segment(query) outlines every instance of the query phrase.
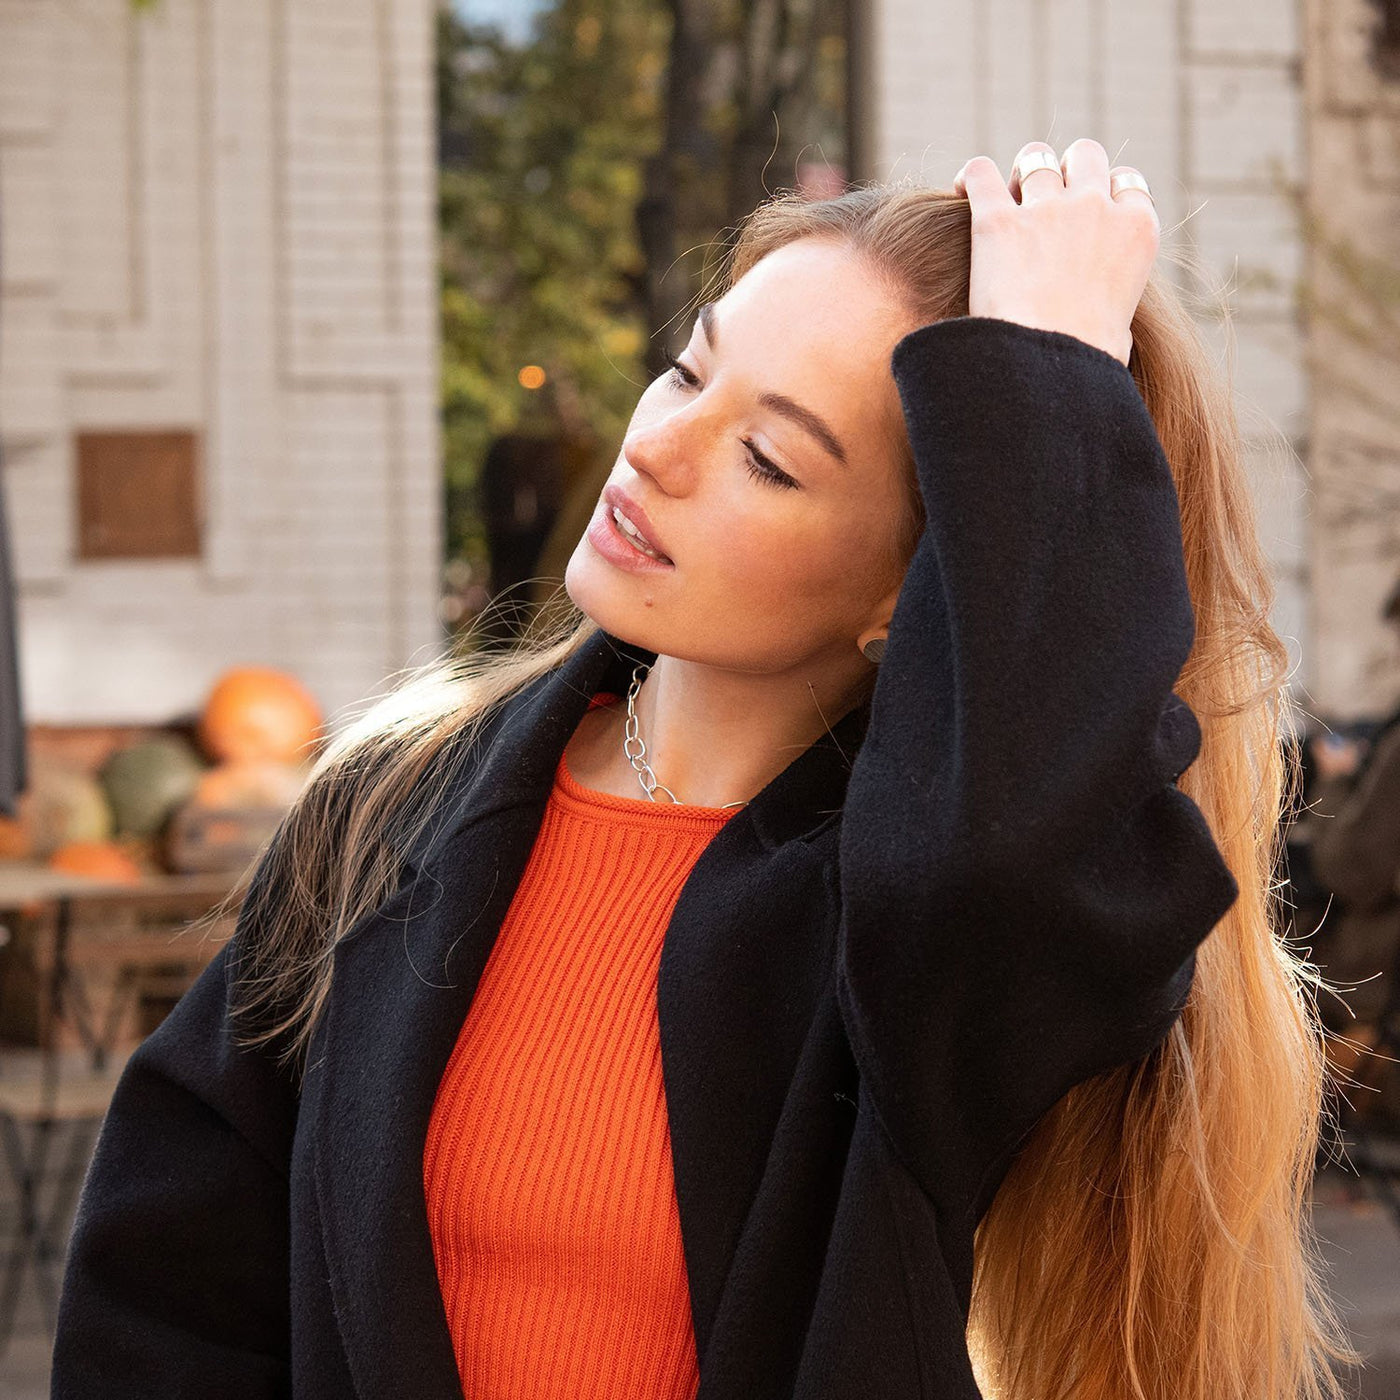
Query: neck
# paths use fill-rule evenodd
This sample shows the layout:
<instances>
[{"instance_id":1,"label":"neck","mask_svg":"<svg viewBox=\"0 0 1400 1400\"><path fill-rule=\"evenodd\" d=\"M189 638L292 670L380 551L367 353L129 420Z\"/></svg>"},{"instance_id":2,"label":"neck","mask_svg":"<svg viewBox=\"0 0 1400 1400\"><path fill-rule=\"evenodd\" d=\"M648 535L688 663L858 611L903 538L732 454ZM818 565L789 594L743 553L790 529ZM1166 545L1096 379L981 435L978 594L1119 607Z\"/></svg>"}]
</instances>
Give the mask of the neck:
<instances>
[{"instance_id":1,"label":"neck","mask_svg":"<svg viewBox=\"0 0 1400 1400\"><path fill-rule=\"evenodd\" d=\"M646 675L634 703L640 735L657 782L669 788L683 804L713 807L750 800L851 709L850 692L860 678L860 657L838 687L832 687L829 666L821 679L809 669L800 676L790 672L759 675L726 670L661 654ZM605 761L611 764L618 790L642 791L623 747L626 706L625 697L611 708ZM657 801L669 801L667 794L658 792Z\"/></svg>"}]
</instances>

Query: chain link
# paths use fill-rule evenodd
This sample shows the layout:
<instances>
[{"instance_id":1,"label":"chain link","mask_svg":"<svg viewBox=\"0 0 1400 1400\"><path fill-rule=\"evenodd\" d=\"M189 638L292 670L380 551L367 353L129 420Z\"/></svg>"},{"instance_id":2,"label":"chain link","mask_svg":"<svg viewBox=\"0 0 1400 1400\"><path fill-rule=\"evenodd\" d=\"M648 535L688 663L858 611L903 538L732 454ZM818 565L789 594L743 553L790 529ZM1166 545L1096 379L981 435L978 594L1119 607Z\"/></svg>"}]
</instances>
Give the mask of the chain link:
<instances>
[{"instance_id":1,"label":"chain link","mask_svg":"<svg viewBox=\"0 0 1400 1400\"><path fill-rule=\"evenodd\" d=\"M625 727L624 752L637 775L643 791L651 801L657 802L656 791L666 792L673 804L682 805L670 788L658 782L650 764L646 760L646 747L640 736L638 719L635 712L634 703L647 669L641 662L634 669L633 678L627 694L627 718ZM722 804L725 808L747 806L745 801Z\"/></svg>"}]
</instances>

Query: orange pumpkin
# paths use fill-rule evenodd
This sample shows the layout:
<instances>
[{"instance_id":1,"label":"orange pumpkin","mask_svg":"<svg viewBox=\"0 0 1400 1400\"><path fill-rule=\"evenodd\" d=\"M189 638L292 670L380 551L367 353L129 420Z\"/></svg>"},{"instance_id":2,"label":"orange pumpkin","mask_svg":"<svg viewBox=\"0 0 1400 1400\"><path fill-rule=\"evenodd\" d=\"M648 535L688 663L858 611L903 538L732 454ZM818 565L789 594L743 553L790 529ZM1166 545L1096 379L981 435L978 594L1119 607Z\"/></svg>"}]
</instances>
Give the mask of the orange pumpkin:
<instances>
[{"instance_id":1,"label":"orange pumpkin","mask_svg":"<svg viewBox=\"0 0 1400 1400\"><path fill-rule=\"evenodd\" d=\"M101 881L126 884L137 883L143 878L141 869L122 847L112 842L71 842L59 848L49 857L47 864L51 869L94 878Z\"/></svg>"},{"instance_id":2,"label":"orange pumpkin","mask_svg":"<svg viewBox=\"0 0 1400 1400\"><path fill-rule=\"evenodd\" d=\"M205 704L197 729L202 747L215 762L266 760L289 762L304 760L318 736L324 718L315 699L296 677L270 667L246 666L227 670L216 683Z\"/></svg>"}]
</instances>

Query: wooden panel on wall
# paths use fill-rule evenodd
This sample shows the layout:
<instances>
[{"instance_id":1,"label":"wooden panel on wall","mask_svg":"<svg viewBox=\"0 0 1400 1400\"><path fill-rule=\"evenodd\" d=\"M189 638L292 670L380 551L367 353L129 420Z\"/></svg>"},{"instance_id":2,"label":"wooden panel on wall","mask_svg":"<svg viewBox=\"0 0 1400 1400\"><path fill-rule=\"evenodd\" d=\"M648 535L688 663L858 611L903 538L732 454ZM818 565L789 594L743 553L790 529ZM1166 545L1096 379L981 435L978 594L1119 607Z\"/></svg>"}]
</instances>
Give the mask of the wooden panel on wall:
<instances>
[{"instance_id":1,"label":"wooden panel on wall","mask_svg":"<svg viewBox=\"0 0 1400 1400\"><path fill-rule=\"evenodd\" d=\"M198 436L191 430L158 431L84 431L76 434L78 553L79 559L198 557L201 548L196 486Z\"/></svg>"}]
</instances>

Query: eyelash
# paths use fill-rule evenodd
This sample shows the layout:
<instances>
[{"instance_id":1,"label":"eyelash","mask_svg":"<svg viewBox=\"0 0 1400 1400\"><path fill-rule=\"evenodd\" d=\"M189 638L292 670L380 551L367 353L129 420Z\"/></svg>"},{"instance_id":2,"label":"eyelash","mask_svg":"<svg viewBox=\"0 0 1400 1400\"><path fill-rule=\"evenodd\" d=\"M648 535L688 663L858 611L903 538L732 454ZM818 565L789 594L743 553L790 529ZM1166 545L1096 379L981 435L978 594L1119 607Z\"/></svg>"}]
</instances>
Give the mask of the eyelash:
<instances>
[{"instance_id":1,"label":"eyelash","mask_svg":"<svg viewBox=\"0 0 1400 1400\"><path fill-rule=\"evenodd\" d=\"M742 441L750 456L748 467L751 475L776 486L789 489L798 487L799 483L779 468L755 447L750 439L744 438ZM667 354L664 358L672 371L670 381L674 388L699 388L698 378L674 356Z\"/></svg>"}]
</instances>

